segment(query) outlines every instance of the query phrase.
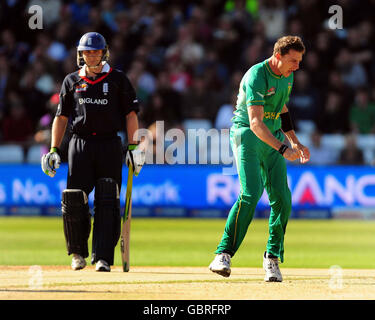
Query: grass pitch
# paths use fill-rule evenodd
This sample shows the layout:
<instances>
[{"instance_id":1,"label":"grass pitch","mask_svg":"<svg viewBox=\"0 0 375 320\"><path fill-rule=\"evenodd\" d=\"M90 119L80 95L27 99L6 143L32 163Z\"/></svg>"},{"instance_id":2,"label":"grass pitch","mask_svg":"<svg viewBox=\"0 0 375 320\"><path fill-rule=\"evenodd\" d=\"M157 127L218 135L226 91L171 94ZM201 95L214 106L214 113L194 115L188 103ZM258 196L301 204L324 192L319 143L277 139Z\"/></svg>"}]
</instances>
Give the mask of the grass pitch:
<instances>
[{"instance_id":1,"label":"grass pitch","mask_svg":"<svg viewBox=\"0 0 375 320\"><path fill-rule=\"evenodd\" d=\"M329 268L335 264L343 268L359 268L368 269L375 268L375 221L321 220L293 220L289 221L285 241L285 261L282 268ZM130 262L132 266L198 266L207 267L214 256L214 252L221 237L225 223L224 219L150 219L133 218L131 227ZM61 217L0 217L0 265L70 265L71 259L67 257ZM246 237L239 250L232 260L235 267L262 267L262 256L268 237L268 224L266 219L255 219L250 226ZM118 244L115 255L115 266L121 266L121 259ZM91 249L91 237L88 245Z\"/></svg>"}]
</instances>

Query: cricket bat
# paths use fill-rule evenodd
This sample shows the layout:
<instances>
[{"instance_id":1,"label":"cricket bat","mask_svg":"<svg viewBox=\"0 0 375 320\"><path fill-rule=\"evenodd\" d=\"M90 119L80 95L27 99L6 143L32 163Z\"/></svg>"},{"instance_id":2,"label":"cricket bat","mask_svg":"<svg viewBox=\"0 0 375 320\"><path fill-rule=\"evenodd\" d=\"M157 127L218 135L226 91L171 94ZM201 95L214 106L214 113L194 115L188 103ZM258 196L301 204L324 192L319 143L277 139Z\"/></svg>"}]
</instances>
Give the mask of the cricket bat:
<instances>
[{"instance_id":1,"label":"cricket bat","mask_svg":"<svg viewBox=\"0 0 375 320\"><path fill-rule=\"evenodd\" d=\"M120 240L121 248L121 252L123 271L128 272L130 267L129 252L130 236L131 214L132 198L131 200L132 192L133 174L133 170L132 166L129 166L128 172L127 187L126 191L125 208L122 223L121 239Z\"/></svg>"}]
</instances>

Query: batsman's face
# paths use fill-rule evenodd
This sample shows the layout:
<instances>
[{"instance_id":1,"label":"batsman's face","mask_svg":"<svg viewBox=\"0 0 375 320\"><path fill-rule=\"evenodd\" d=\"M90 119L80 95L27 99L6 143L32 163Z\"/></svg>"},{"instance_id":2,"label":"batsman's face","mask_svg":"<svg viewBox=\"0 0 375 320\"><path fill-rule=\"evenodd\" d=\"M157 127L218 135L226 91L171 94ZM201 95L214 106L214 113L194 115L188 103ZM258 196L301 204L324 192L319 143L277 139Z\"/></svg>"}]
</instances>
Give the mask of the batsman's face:
<instances>
[{"instance_id":1,"label":"batsman's face","mask_svg":"<svg viewBox=\"0 0 375 320\"><path fill-rule=\"evenodd\" d=\"M287 54L283 55L278 54L278 68L281 73L284 77L289 77L291 73L299 69L299 65L302 60L303 53L291 49Z\"/></svg>"},{"instance_id":2,"label":"batsman's face","mask_svg":"<svg viewBox=\"0 0 375 320\"><path fill-rule=\"evenodd\" d=\"M101 60L103 54L103 50L84 50L82 53L86 65L91 66L95 66L99 64Z\"/></svg>"}]
</instances>

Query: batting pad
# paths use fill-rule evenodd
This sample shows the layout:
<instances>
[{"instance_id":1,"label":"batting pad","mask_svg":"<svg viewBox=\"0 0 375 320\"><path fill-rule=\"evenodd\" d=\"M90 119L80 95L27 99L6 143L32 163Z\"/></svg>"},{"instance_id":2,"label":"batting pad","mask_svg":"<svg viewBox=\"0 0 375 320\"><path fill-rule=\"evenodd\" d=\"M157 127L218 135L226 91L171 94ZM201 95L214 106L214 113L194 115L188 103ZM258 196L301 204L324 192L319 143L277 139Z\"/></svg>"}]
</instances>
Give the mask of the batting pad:
<instances>
[{"instance_id":1,"label":"batting pad","mask_svg":"<svg viewBox=\"0 0 375 320\"><path fill-rule=\"evenodd\" d=\"M101 259L105 260L108 264L113 265L114 255L114 250L120 237L121 227L120 205L119 190L117 183L112 178L102 178L97 181L95 189L94 212L93 240L92 245L92 263L94 263Z\"/></svg>"},{"instance_id":2,"label":"batting pad","mask_svg":"<svg viewBox=\"0 0 375 320\"><path fill-rule=\"evenodd\" d=\"M89 256L88 249L88 240L91 229L91 216L89 211L88 200L87 196L84 191L77 189L65 189L62 194L62 211L64 231L68 254L78 254L85 258Z\"/></svg>"}]
</instances>

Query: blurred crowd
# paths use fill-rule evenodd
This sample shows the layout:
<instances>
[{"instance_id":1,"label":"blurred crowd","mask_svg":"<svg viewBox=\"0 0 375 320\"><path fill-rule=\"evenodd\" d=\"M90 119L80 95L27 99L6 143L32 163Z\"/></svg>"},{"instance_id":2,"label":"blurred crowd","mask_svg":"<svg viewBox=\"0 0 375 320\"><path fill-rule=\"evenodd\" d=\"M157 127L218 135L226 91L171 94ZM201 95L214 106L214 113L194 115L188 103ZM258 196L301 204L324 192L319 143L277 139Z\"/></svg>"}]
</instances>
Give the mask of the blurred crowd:
<instances>
[{"instance_id":1,"label":"blurred crowd","mask_svg":"<svg viewBox=\"0 0 375 320\"><path fill-rule=\"evenodd\" d=\"M340 163L363 163L362 150L356 146L356 136L375 133L375 63L374 0L336 0L332 1L314 0L199 0L195 1L139 0L122 1L110 0L95 1L79 0L32 0L28 1L2 0L0 6L0 144L17 143L27 148L34 143L49 143L51 123L55 113L61 84L66 74L76 71L76 46L82 34L96 30L106 38L110 52L109 65L125 72L136 89L141 106L140 127L149 128L158 120L165 120L165 128L184 128L185 120L204 119L218 129L229 128L240 80L249 67L271 56L274 42L285 34L299 35L303 40L307 50L299 71L295 72L294 84L288 106L294 120L297 131L309 135L316 154L323 153L317 159ZM324 150L319 150L319 139L326 134L337 134L347 137L345 148L349 147L355 151L323 157ZM43 8L43 30L31 30L28 23L31 16L28 10L34 4ZM330 30L328 20L333 16L329 12L330 5L340 5L343 11L343 29Z\"/></svg>"}]
</instances>

